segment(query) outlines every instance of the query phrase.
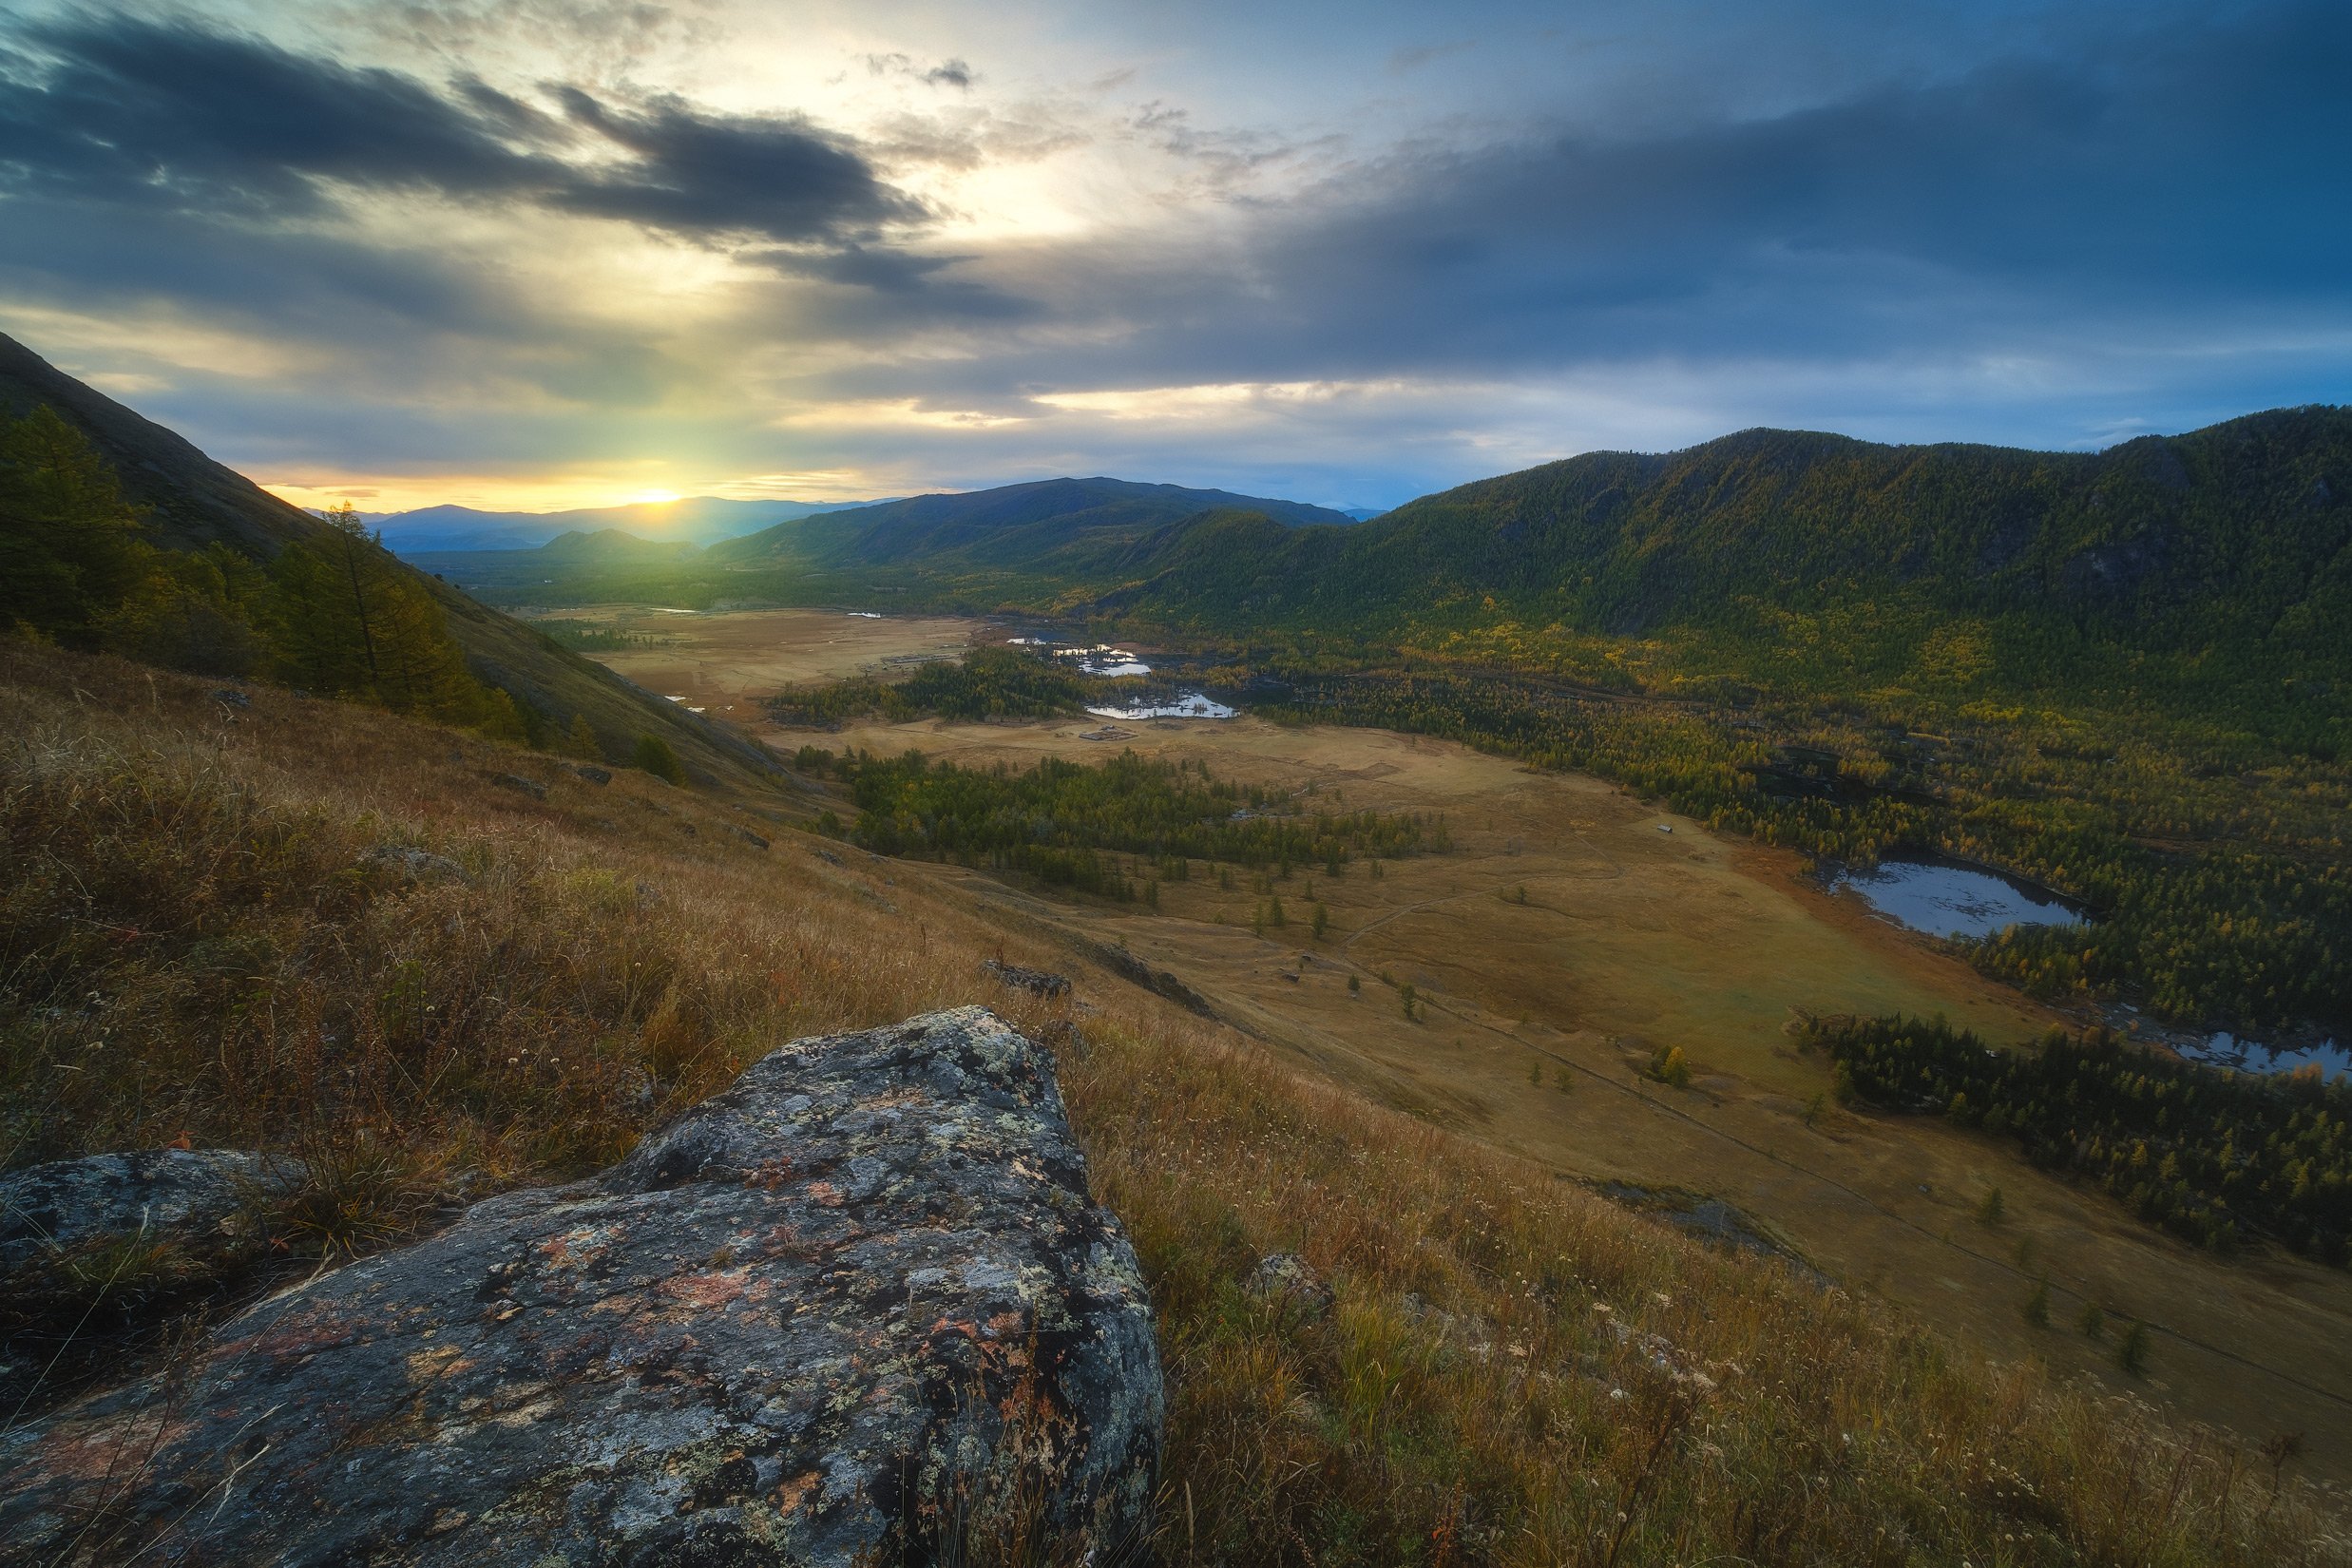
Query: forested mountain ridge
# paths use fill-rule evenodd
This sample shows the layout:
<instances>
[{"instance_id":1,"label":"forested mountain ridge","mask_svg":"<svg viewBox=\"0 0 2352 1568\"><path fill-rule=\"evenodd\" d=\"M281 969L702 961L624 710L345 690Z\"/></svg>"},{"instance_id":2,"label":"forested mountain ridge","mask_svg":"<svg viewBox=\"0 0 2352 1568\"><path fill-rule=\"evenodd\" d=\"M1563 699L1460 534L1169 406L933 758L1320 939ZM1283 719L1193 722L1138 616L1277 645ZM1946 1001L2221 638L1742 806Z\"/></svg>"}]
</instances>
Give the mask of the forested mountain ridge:
<instances>
[{"instance_id":1,"label":"forested mountain ridge","mask_svg":"<svg viewBox=\"0 0 2352 1568\"><path fill-rule=\"evenodd\" d=\"M1099 566L1105 553L1123 549L1188 518L1237 509L1264 516L1272 526L1352 527L1355 522L1345 513L1295 502L1240 495L1231 492L1097 477L1053 479L956 494L932 494L792 522L713 547L714 561L751 563L791 552L827 563L984 567L1086 572Z\"/></svg>"},{"instance_id":2,"label":"forested mountain ridge","mask_svg":"<svg viewBox=\"0 0 2352 1568\"><path fill-rule=\"evenodd\" d=\"M1249 623L1386 633L1501 614L1558 621L1588 633L1634 637L1680 623L1769 636L1782 617L1862 602L1953 617L2030 617L2050 626L2141 647L2262 640L2337 667L2352 636L2352 409L2316 407L2255 414L2176 437L2144 437L2097 453L2037 452L1977 446L1890 447L1812 432L1750 430L1668 455L1594 453L1459 487L1347 529L1282 529L1233 514L1200 518L1170 533L1100 604L1103 610L1217 631Z\"/></svg>"},{"instance_id":3,"label":"forested mountain ridge","mask_svg":"<svg viewBox=\"0 0 2352 1568\"><path fill-rule=\"evenodd\" d=\"M249 647L253 626L232 634L218 623L258 608L258 578L321 551L337 563L362 564L372 580L419 620L420 647L446 637L461 652L465 675L513 704L513 722L565 732L583 722L610 756L624 756L641 735L660 736L698 774L764 777L772 766L758 748L633 685L430 575L401 564L380 548L353 546L331 524L263 490L177 435L51 366L25 346L0 334L0 427L53 418L102 466L111 496L91 496L101 511L123 510L125 540L159 548L182 564L173 569L208 577L215 644L225 635L243 650L222 663L223 644L185 667L233 675L261 657ZM66 518L6 518L11 545L21 527L27 545L64 536ZM468 705L453 696L441 708L420 707L457 721ZM288 667L283 676L321 692L335 690ZM302 640L280 626L281 652ZM174 658L144 648L139 656L174 663ZM465 678L444 670L441 683ZM0 627L11 619L0 603ZM325 568L309 560L310 576Z\"/></svg>"}]
</instances>

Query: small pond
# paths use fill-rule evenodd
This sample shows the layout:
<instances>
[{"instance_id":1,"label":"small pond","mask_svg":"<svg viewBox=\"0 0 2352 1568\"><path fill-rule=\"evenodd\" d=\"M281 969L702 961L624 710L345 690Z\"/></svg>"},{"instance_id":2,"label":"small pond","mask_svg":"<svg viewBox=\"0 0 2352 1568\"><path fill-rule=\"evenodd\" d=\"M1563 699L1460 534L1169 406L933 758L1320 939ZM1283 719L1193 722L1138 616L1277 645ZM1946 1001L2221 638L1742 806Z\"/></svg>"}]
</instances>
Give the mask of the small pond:
<instances>
[{"instance_id":1,"label":"small pond","mask_svg":"<svg viewBox=\"0 0 2352 1568\"><path fill-rule=\"evenodd\" d=\"M1831 891L1849 888L1881 914L1908 928L1947 939L1989 936L2012 925L2060 925L2080 923L2088 918L2078 907L2054 893L1989 870L1947 861L1888 859L1868 872L1839 869L1828 878Z\"/></svg>"},{"instance_id":2,"label":"small pond","mask_svg":"<svg viewBox=\"0 0 2352 1568\"><path fill-rule=\"evenodd\" d=\"M1017 636L1006 639L1007 645L1038 648L1056 659L1074 661L1080 674L1109 678L1151 675L1153 668L1132 652L1106 644L1088 646L1057 646L1049 638Z\"/></svg>"},{"instance_id":3,"label":"small pond","mask_svg":"<svg viewBox=\"0 0 2352 1568\"><path fill-rule=\"evenodd\" d=\"M1236 710L1197 692L1181 694L1166 701L1148 701L1127 706L1088 706L1085 711L1092 715L1108 718L1136 720L1163 717L1226 719L1235 716Z\"/></svg>"},{"instance_id":4,"label":"small pond","mask_svg":"<svg viewBox=\"0 0 2352 1568\"><path fill-rule=\"evenodd\" d=\"M2330 1038L2310 1045L2275 1047L2224 1031L2211 1034L2203 1041L2173 1041L2173 1048L2186 1059L2234 1070L2261 1074L2284 1074L2317 1065L2323 1080L2333 1081L2352 1071L2352 1049Z\"/></svg>"}]
</instances>

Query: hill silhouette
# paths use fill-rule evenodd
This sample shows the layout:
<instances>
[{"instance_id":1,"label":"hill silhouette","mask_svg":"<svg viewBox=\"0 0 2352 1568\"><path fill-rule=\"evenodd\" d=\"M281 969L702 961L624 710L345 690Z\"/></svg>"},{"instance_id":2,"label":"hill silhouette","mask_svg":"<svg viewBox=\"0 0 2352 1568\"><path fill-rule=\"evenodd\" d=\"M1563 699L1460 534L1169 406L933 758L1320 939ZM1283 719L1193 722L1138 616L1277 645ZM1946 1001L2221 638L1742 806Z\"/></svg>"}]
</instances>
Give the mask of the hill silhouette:
<instances>
[{"instance_id":1,"label":"hill silhouette","mask_svg":"<svg viewBox=\"0 0 2352 1568\"><path fill-rule=\"evenodd\" d=\"M1348 514L1300 503L1233 493L1099 477L1083 479L1059 478L958 494L934 494L798 520L717 545L710 551L713 561L747 564L790 554L832 564L896 564L917 563L945 569L1091 570L1172 526L1207 514L1234 512L1265 518L1271 526L1354 526Z\"/></svg>"},{"instance_id":2,"label":"hill silhouette","mask_svg":"<svg viewBox=\"0 0 2352 1568\"><path fill-rule=\"evenodd\" d=\"M2352 409L2318 407L2258 413L2176 437L2147 436L2097 453L2037 452L1979 446L1886 446L1813 432L1752 430L1671 454L1592 453L1433 494L1350 528L1281 529L1242 516L1199 517L1163 537L1104 609L1219 628L1273 622L1337 630L1463 623L1497 611L1622 637L1682 624L1768 636L1775 615L1866 604L1920 619L1970 615L2063 626L2140 646L2264 642L2333 666L2352 636Z\"/></svg>"},{"instance_id":3,"label":"hill silhouette","mask_svg":"<svg viewBox=\"0 0 2352 1568\"><path fill-rule=\"evenodd\" d=\"M190 553L217 544L252 562L270 562L294 544L326 538L331 526L206 456L191 443L60 371L19 342L0 335L0 411L15 417L46 406L83 434L116 475L124 496L143 515L151 544ZM658 736L677 751L690 773L742 779L765 776L773 767L759 748L652 695L429 574L394 564L392 570L409 573L438 605L472 676L564 730L583 720L611 755L625 755L639 736Z\"/></svg>"}]
</instances>

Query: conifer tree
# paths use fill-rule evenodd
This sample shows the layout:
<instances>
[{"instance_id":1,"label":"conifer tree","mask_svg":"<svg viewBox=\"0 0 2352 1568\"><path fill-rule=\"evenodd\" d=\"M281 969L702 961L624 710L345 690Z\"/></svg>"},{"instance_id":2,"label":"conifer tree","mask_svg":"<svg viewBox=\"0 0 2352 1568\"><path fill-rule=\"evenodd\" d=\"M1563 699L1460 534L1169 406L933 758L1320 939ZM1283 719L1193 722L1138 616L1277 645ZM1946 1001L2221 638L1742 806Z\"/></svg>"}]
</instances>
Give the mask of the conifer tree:
<instances>
[{"instance_id":1,"label":"conifer tree","mask_svg":"<svg viewBox=\"0 0 2352 1568\"><path fill-rule=\"evenodd\" d=\"M148 552L140 545L140 519L123 496L114 470L84 436L54 411L45 405L14 422L0 420L0 624L26 627L76 646L95 646L100 620L129 594L146 569Z\"/></svg>"}]
</instances>

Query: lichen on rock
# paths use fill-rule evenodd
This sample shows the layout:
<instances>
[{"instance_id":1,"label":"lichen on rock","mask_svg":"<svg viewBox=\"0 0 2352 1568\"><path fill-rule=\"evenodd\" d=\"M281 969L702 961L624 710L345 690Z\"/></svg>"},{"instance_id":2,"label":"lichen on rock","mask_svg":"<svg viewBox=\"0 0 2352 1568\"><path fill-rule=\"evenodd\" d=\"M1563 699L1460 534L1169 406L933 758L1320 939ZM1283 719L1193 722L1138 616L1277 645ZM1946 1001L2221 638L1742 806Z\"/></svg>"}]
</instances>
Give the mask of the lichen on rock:
<instances>
[{"instance_id":1,"label":"lichen on rock","mask_svg":"<svg viewBox=\"0 0 2352 1568\"><path fill-rule=\"evenodd\" d=\"M301 1178L299 1162L235 1150L165 1149L98 1155L30 1167L0 1176L0 1286L13 1287L17 1272L48 1257L134 1233L201 1247L220 1244L225 1232L260 1196L280 1193Z\"/></svg>"},{"instance_id":2,"label":"lichen on rock","mask_svg":"<svg viewBox=\"0 0 2352 1568\"><path fill-rule=\"evenodd\" d=\"M0 1538L40 1558L296 1564L840 1564L956 1555L958 1532L1024 1530L1108 1557L1144 1531L1164 1402L1147 1295L1127 1239L1090 1196L1047 1053L982 1008L962 1008L885 1028L787 1044L598 1178L485 1200L437 1236L316 1278L224 1323L176 1375L85 1398L0 1440Z\"/></svg>"}]
</instances>

